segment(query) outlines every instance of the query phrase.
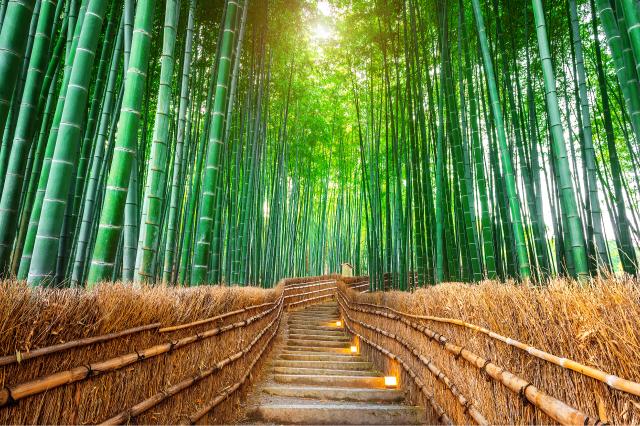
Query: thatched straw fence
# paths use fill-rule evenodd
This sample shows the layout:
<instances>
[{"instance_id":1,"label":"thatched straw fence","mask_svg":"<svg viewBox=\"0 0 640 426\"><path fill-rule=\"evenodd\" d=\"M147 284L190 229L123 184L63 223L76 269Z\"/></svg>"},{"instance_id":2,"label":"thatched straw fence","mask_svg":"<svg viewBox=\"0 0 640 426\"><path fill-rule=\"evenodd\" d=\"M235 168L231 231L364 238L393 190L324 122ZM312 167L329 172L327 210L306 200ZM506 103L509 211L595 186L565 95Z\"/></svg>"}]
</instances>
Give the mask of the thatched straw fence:
<instances>
[{"instance_id":1,"label":"thatched straw fence","mask_svg":"<svg viewBox=\"0 0 640 426\"><path fill-rule=\"evenodd\" d=\"M0 284L0 424L59 424L102 423L115 424L134 423L153 424L230 423L240 414L239 406L251 380L259 371L263 360L277 335L284 310L324 300L335 293L336 283L335 276L283 281L275 289L265 290L248 287L211 287L183 288L149 287L138 288L121 284L105 284L89 292L76 289L32 289L21 283L7 281Z\"/></svg>"},{"instance_id":2,"label":"thatched straw fence","mask_svg":"<svg viewBox=\"0 0 640 426\"><path fill-rule=\"evenodd\" d=\"M409 388L412 401L433 408L432 422L464 424L517 424L528 423L593 424L604 423L635 424L640 422L640 358L637 351L640 346L640 288L636 281L612 278L595 281L589 285L557 280L544 288L487 282L479 285L447 284L410 293L399 292L359 294L349 289L357 279L346 279L338 284L338 298L346 328L353 334L363 353L388 373L398 375L402 384Z\"/></svg>"}]
</instances>

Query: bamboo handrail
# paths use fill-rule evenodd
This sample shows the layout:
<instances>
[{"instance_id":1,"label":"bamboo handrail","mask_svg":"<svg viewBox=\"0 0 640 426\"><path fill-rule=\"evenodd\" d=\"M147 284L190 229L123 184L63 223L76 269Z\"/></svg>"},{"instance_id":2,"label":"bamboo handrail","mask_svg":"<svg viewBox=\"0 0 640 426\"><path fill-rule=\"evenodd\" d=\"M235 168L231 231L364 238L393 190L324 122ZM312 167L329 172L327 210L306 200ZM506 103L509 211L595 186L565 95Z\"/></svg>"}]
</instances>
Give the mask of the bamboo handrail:
<instances>
[{"instance_id":1,"label":"bamboo handrail","mask_svg":"<svg viewBox=\"0 0 640 426\"><path fill-rule=\"evenodd\" d=\"M283 300L281 296L277 305L261 313L242 321L211 329L204 332L182 338L176 341L160 344L138 351L95 363L91 363L53 374L12 386L6 386L0 389L0 407L63 385L72 383L107 372L116 370L145 359L157 356L205 339L222 334L233 329L243 327L252 323L272 312Z\"/></svg>"},{"instance_id":2,"label":"bamboo handrail","mask_svg":"<svg viewBox=\"0 0 640 426\"><path fill-rule=\"evenodd\" d=\"M64 351L97 343L101 343L107 341L137 333L158 328L162 324L158 323L154 323L146 325L140 326L116 332L98 336L84 338L59 344L49 346L26 352L18 352L14 355L8 355L0 357L0 367L15 363L20 363L27 360Z\"/></svg>"},{"instance_id":3,"label":"bamboo handrail","mask_svg":"<svg viewBox=\"0 0 640 426\"><path fill-rule=\"evenodd\" d=\"M280 320L283 305L279 304L280 308L278 314L274 318L246 347L239 351L220 361L211 367L206 369L198 369L198 372L186 379L161 391L150 397L108 419L101 423L101 425L116 425L128 423L131 419L136 417L154 407L163 401L192 386L205 378L210 376L216 372L221 370L227 365L247 354L255 345L275 322Z\"/></svg>"},{"instance_id":4,"label":"bamboo handrail","mask_svg":"<svg viewBox=\"0 0 640 426\"><path fill-rule=\"evenodd\" d=\"M182 329L194 327L196 326L213 322L223 319L252 310L275 304L279 302L277 300L272 302L268 302L239 309L234 311L232 311L216 316L179 325L164 327L158 330L159 333L163 333L177 331Z\"/></svg>"},{"instance_id":5,"label":"bamboo handrail","mask_svg":"<svg viewBox=\"0 0 640 426\"><path fill-rule=\"evenodd\" d=\"M308 292L296 294L286 295L285 298L286 299L314 294L328 291L333 290L335 290L335 287L331 287L322 289L318 290L315 290Z\"/></svg>"},{"instance_id":6,"label":"bamboo handrail","mask_svg":"<svg viewBox=\"0 0 640 426\"><path fill-rule=\"evenodd\" d=\"M329 297L333 297L333 293L331 294L323 295L308 299L298 301L287 304L286 306L289 307L303 303L309 302L325 298Z\"/></svg>"},{"instance_id":7,"label":"bamboo handrail","mask_svg":"<svg viewBox=\"0 0 640 426\"><path fill-rule=\"evenodd\" d=\"M335 284L337 280L325 280L323 281L319 281L307 283L299 283L294 285L288 286L285 287L285 292L301 288L305 288L310 287L323 285L330 284Z\"/></svg>"},{"instance_id":8,"label":"bamboo handrail","mask_svg":"<svg viewBox=\"0 0 640 426\"><path fill-rule=\"evenodd\" d=\"M358 338L393 360L396 360L411 377L414 382L427 399L438 416L437 420L445 424L453 424L453 423L441 406L436 401L433 393L429 391L426 385L409 365L400 357L383 348L355 331L345 321L345 326L349 332L359 337Z\"/></svg>"},{"instance_id":9,"label":"bamboo handrail","mask_svg":"<svg viewBox=\"0 0 640 426\"><path fill-rule=\"evenodd\" d=\"M336 278L330 278L314 277L310 277L310 279L314 278L313 279L312 281L305 281L293 283L286 283L284 284L285 288L291 288L296 286L313 284L327 282L336 281ZM316 278L321 278L319 279L314 279Z\"/></svg>"},{"instance_id":10,"label":"bamboo handrail","mask_svg":"<svg viewBox=\"0 0 640 426\"><path fill-rule=\"evenodd\" d=\"M265 344L258 355L247 369L241 380L233 385L227 388L220 394L206 405L188 418L188 422L184 424L195 424L210 411L225 400L243 385L251 374L255 365L261 358L279 329L282 316L281 315L281 310L278 316L278 324Z\"/></svg>"},{"instance_id":11,"label":"bamboo handrail","mask_svg":"<svg viewBox=\"0 0 640 426\"><path fill-rule=\"evenodd\" d=\"M550 417L564 425L580 424L585 425L597 425L603 423L598 419L594 419L563 402L543 392L525 380L513 374L508 371L462 347L449 342L446 337L432 331L422 325L414 323L400 317L395 317L391 314L377 311L367 313L383 316L400 321L421 332L444 347L450 353L457 357L461 357L470 364L480 370L484 370L492 379L501 383L514 393L523 396L530 402ZM349 302L343 293L339 292L340 297L346 302L350 309L358 310L349 306ZM353 303L363 305L362 303L355 302Z\"/></svg>"},{"instance_id":12,"label":"bamboo handrail","mask_svg":"<svg viewBox=\"0 0 640 426\"><path fill-rule=\"evenodd\" d=\"M468 398L464 396L458 388L445 373L440 370L433 362L425 357L414 347L401 337L376 327L352 318L346 311L342 303L342 299L337 301L345 311L345 315L349 320L386 337L395 340L403 346L425 365L438 381L442 382L474 421L479 425L485 426L490 424L485 417L474 405Z\"/></svg>"},{"instance_id":13,"label":"bamboo handrail","mask_svg":"<svg viewBox=\"0 0 640 426\"><path fill-rule=\"evenodd\" d=\"M494 339L526 352L532 356L566 369L571 370L604 383L611 388L638 396L640 396L640 383L631 381L612 374L609 374L599 369L582 364L573 360L551 354L521 342L515 339L509 338L482 327L461 320L429 316L416 315L403 312L384 306L375 304L353 301L353 303L364 306L369 306L377 308L385 309L396 314L409 318L451 324L467 328L484 334Z\"/></svg>"}]
</instances>

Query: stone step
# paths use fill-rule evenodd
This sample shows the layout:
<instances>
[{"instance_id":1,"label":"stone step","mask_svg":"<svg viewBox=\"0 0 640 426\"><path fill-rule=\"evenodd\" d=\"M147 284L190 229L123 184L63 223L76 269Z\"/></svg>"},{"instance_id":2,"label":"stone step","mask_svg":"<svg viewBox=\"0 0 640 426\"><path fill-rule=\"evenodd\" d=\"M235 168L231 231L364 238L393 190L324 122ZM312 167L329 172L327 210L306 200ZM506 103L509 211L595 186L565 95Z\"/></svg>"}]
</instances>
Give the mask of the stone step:
<instances>
[{"instance_id":1,"label":"stone step","mask_svg":"<svg viewBox=\"0 0 640 426\"><path fill-rule=\"evenodd\" d=\"M307 309L298 310L291 313L301 314L305 314L323 312L339 312L339 310L337 306L329 306L327 307L311 307Z\"/></svg>"},{"instance_id":2,"label":"stone step","mask_svg":"<svg viewBox=\"0 0 640 426\"><path fill-rule=\"evenodd\" d=\"M275 366L271 368L274 373L281 374L292 375L296 374L301 375L318 375L341 376L375 376L377 372L365 370L346 370L336 369L314 368L303 368L287 366Z\"/></svg>"},{"instance_id":3,"label":"stone step","mask_svg":"<svg viewBox=\"0 0 640 426\"><path fill-rule=\"evenodd\" d=\"M350 345L348 340L325 340L293 339L290 336L287 342L287 346L290 347L294 346L307 347L327 347L349 349Z\"/></svg>"},{"instance_id":4,"label":"stone step","mask_svg":"<svg viewBox=\"0 0 640 426\"><path fill-rule=\"evenodd\" d=\"M313 329L293 327L289 327L288 331L291 334L312 334L318 336L339 336L344 337L346 335L343 329L335 327L333 328L327 328Z\"/></svg>"},{"instance_id":5,"label":"stone step","mask_svg":"<svg viewBox=\"0 0 640 426\"><path fill-rule=\"evenodd\" d=\"M324 320L315 318L317 319L310 320L294 319L289 319L287 323L291 326L291 325L295 325L300 326L303 328L316 327L336 327L334 323L338 320Z\"/></svg>"},{"instance_id":6,"label":"stone step","mask_svg":"<svg viewBox=\"0 0 640 426\"><path fill-rule=\"evenodd\" d=\"M332 341L349 342L352 340L343 334L332 335L328 335L305 333L299 333L301 332L293 333L289 332L288 339L295 340L302 340L325 341Z\"/></svg>"},{"instance_id":7,"label":"stone step","mask_svg":"<svg viewBox=\"0 0 640 426\"><path fill-rule=\"evenodd\" d=\"M322 400L345 401L372 402L401 402L404 398L404 393L398 390L384 389L348 388L309 386L270 386L263 389L264 392L270 395L284 397L310 398Z\"/></svg>"},{"instance_id":8,"label":"stone step","mask_svg":"<svg viewBox=\"0 0 640 426\"><path fill-rule=\"evenodd\" d=\"M324 352L342 354L350 354L349 347L340 347L340 348L321 346L295 346L291 345L291 346L287 345L285 350L292 352L296 351L313 352Z\"/></svg>"},{"instance_id":9,"label":"stone step","mask_svg":"<svg viewBox=\"0 0 640 426\"><path fill-rule=\"evenodd\" d=\"M307 368L335 370L371 370L373 367L370 362L362 361L343 361L339 360L323 361L290 360L274 360L271 366L278 367Z\"/></svg>"},{"instance_id":10,"label":"stone step","mask_svg":"<svg viewBox=\"0 0 640 426\"><path fill-rule=\"evenodd\" d=\"M340 362L345 361L354 361L363 362L362 358L356 355L331 353L311 352L298 351L296 352L284 352L279 355L279 358L283 360L306 361Z\"/></svg>"},{"instance_id":11,"label":"stone step","mask_svg":"<svg viewBox=\"0 0 640 426\"><path fill-rule=\"evenodd\" d=\"M356 403L342 404L311 403L303 404L266 404L256 408L254 412L254 417L268 423L285 424L312 424L377 425L422 424L426 422L425 410L419 408L399 405L361 404Z\"/></svg>"},{"instance_id":12,"label":"stone step","mask_svg":"<svg viewBox=\"0 0 640 426\"><path fill-rule=\"evenodd\" d=\"M337 331L344 332L344 328L335 326L335 324L328 323L308 324L292 323L288 323L289 329L300 329L310 331Z\"/></svg>"},{"instance_id":13,"label":"stone step","mask_svg":"<svg viewBox=\"0 0 640 426\"><path fill-rule=\"evenodd\" d=\"M274 374L274 382L281 383L308 385L331 386L331 387L372 388L384 389L384 377L378 376L341 376L319 375L278 374Z\"/></svg>"},{"instance_id":14,"label":"stone step","mask_svg":"<svg viewBox=\"0 0 640 426\"><path fill-rule=\"evenodd\" d=\"M305 319L322 318L332 319L334 318L338 319L340 317L340 313L336 311L337 312L320 312L306 313L308 312L302 313L293 313L288 316L288 318L301 318Z\"/></svg>"}]
</instances>

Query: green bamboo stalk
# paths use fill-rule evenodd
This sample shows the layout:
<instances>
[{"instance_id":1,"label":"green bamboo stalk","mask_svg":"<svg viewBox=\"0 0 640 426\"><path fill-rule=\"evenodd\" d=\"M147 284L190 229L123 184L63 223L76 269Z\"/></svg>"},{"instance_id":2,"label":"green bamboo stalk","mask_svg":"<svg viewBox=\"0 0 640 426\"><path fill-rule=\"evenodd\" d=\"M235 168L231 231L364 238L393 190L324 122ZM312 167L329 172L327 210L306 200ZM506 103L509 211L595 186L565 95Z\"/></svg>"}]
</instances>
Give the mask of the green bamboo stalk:
<instances>
[{"instance_id":1,"label":"green bamboo stalk","mask_svg":"<svg viewBox=\"0 0 640 426\"><path fill-rule=\"evenodd\" d=\"M149 49L151 40L151 27L153 20L154 0L139 0L137 4L131 51L124 92L123 104L121 109L115 148L107 183L107 188L97 237L88 277L89 288L101 281L110 279L115 268L119 240L122 234L124 207L136 148L143 95L146 81L146 73L149 61Z\"/></svg>"},{"instance_id":2,"label":"green bamboo stalk","mask_svg":"<svg viewBox=\"0 0 640 426\"><path fill-rule=\"evenodd\" d=\"M75 165L82 136L82 123L87 104L88 92L98 40L96 36L101 30L107 5L107 0L89 0L72 69L57 140L42 208L47 213L40 217L28 279L30 285L39 285L51 279L55 268L61 231L70 189L75 175Z\"/></svg>"},{"instance_id":3,"label":"green bamboo stalk","mask_svg":"<svg viewBox=\"0 0 640 426\"><path fill-rule=\"evenodd\" d=\"M235 30L234 26L238 4L233 0L228 0L224 26L224 33L222 37L213 111L213 117L211 121L205 171L202 189L201 206L198 218L191 282L196 285L203 284L207 281L208 270L211 252L211 246L213 226L213 218L215 207L215 186L220 166L220 147L225 143L222 139L224 130L224 120L227 107L228 86L231 72L231 60Z\"/></svg>"},{"instance_id":4,"label":"green bamboo stalk","mask_svg":"<svg viewBox=\"0 0 640 426\"><path fill-rule=\"evenodd\" d=\"M588 276L589 272L582 222L577 209L574 186L566 150L556 91L556 87L546 30L545 18L541 0L532 0L535 20L537 28L537 35L543 71L550 128L552 139L552 146L557 165L559 181L560 196L563 214L566 218L566 223L574 267L576 276L582 279Z\"/></svg>"},{"instance_id":5,"label":"green bamboo stalk","mask_svg":"<svg viewBox=\"0 0 640 426\"><path fill-rule=\"evenodd\" d=\"M38 102L49 55L49 34L53 25L56 5L54 0L44 0L39 17L27 77L18 115L14 139L11 148L6 177L0 201L0 274L7 275L9 271L9 265L13 243L17 231L18 213L24 177L24 172L29 151L31 147L36 127L36 119L38 115Z\"/></svg>"},{"instance_id":6,"label":"green bamboo stalk","mask_svg":"<svg viewBox=\"0 0 640 426\"><path fill-rule=\"evenodd\" d=\"M525 280L530 277L531 273L527 250L521 211L516 185L511 156L506 137L503 115L497 88L494 70L489 48L482 12L478 0L472 0L473 7L483 60L484 68L491 99L491 104L501 155L501 160L511 217L520 277Z\"/></svg>"},{"instance_id":7,"label":"green bamboo stalk","mask_svg":"<svg viewBox=\"0 0 640 426\"><path fill-rule=\"evenodd\" d=\"M167 0L165 7L165 15L160 77L157 106L153 138L147 172L147 182L144 197L142 219L140 223L140 234L137 253L135 281L153 282L161 229L160 224L164 212L166 169L169 133L169 114L174 65L175 65L174 52L177 36L180 2L179 0Z\"/></svg>"}]
</instances>

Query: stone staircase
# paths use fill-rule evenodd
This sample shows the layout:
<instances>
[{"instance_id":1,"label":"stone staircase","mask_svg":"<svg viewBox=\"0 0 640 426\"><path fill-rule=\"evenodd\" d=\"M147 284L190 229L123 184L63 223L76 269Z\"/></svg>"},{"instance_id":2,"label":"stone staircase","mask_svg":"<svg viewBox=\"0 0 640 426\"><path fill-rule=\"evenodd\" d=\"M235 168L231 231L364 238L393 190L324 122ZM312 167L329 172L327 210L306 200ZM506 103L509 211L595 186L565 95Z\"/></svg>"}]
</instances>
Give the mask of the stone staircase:
<instances>
[{"instance_id":1,"label":"stone staircase","mask_svg":"<svg viewBox=\"0 0 640 426\"><path fill-rule=\"evenodd\" d=\"M386 388L383 375L374 370L373 366L359 355L351 353L351 342L343 330L336 326L339 316L336 302L312 306L289 315L285 329L285 341L268 368L265 380L250 400L248 423L271 424L363 424L380 425L403 424L426 424L425 410L404 404L404 393L397 389Z\"/></svg>"}]
</instances>

